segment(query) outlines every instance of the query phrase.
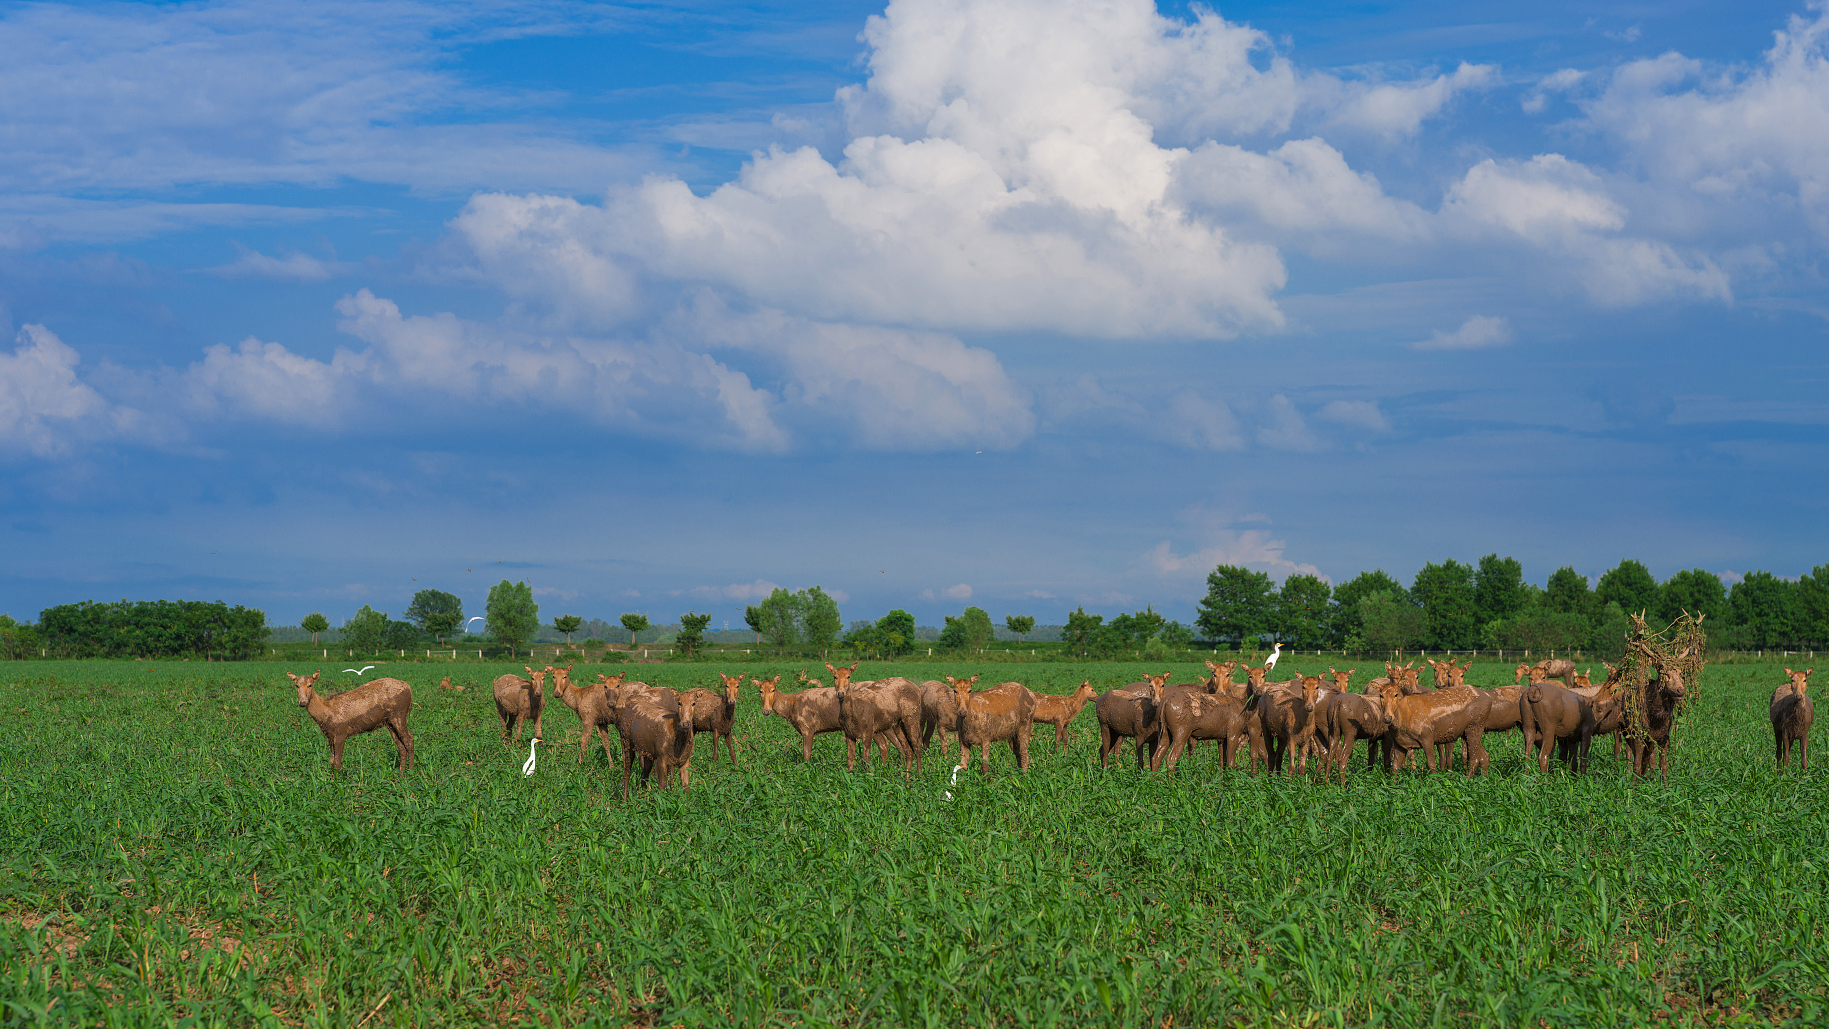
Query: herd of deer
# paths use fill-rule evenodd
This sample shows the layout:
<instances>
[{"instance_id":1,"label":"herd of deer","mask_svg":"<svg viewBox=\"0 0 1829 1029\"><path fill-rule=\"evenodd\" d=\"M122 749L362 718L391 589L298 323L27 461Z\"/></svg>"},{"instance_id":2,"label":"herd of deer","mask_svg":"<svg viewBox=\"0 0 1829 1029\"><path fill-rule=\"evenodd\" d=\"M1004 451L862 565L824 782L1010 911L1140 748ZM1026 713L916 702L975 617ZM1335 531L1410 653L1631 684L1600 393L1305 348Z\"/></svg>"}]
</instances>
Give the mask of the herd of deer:
<instances>
[{"instance_id":1,"label":"herd of deer","mask_svg":"<svg viewBox=\"0 0 1829 1029\"><path fill-rule=\"evenodd\" d=\"M1367 740L1367 768L1401 769L1420 749L1429 769L1453 769L1457 743L1469 776L1487 769L1486 736L1516 730L1522 734L1525 757L1547 773L1553 752L1573 771L1585 770L1592 738L1612 734L1616 756L1623 740L1636 776L1657 768L1665 777L1674 710L1687 691L1677 668L1663 667L1641 688L1624 682L1622 668L1606 664L1609 676L1597 687L1567 659L1518 666L1513 685L1486 690L1463 683L1469 667L1429 660L1435 684L1424 687L1416 663L1390 664L1358 694L1349 689L1356 669L1269 683L1269 667L1247 667L1243 684L1232 681L1239 662L1207 662L1209 677L1197 683L1169 685L1167 673L1100 694L1086 681L1069 696L1039 695L1012 681L974 691L979 676L918 683L901 677L852 682L857 666L827 666L833 685L799 674L802 690L780 691L780 677L753 678L765 713L781 716L800 734L803 761L810 761L815 736L843 731L849 770L862 743L865 761L898 751L905 776L921 768L922 754L938 731L943 759L956 739L960 769L969 771L974 747L987 778L991 746L1007 742L1021 771L1028 771L1031 733L1036 722L1054 726L1057 751L1067 740L1066 725L1090 703L1099 721L1101 765L1132 739L1138 767L1170 771L1203 740L1219 747L1221 769L1243 763L1293 775L1314 756L1325 774L1337 771L1342 782L1357 740ZM596 684L572 686L571 667L550 667L495 679L494 694L503 743L532 721L534 737L541 736L547 676L554 695L581 719L579 762L583 762L595 730L612 765L611 731L619 737L625 801L637 758L645 781L655 772L664 789L674 774L688 790L695 738L710 732L713 762L721 740L733 764L737 757L733 731L742 675L720 676L722 689L672 690L599 673ZM395 737L402 771L414 764L410 685L385 677L331 697L320 696L312 689L320 674L289 675L304 707L329 740L333 768L340 771L346 739L386 726ZM1788 681L1771 696L1770 713L1778 764L1788 767L1792 745L1799 744L1805 770L1814 708L1806 689L1813 670L1786 670Z\"/></svg>"}]
</instances>

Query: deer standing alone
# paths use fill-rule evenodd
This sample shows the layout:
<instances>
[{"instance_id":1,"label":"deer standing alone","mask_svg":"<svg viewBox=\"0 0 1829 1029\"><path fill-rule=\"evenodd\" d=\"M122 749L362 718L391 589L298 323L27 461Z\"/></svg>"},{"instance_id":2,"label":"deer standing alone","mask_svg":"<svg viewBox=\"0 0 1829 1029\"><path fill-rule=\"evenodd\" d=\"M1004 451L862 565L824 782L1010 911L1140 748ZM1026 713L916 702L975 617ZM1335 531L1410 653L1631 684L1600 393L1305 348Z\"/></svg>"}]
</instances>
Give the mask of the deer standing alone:
<instances>
[{"instance_id":1,"label":"deer standing alone","mask_svg":"<svg viewBox=\"0 0 1829 1029\"><path fill-rule=\"evenodd\" d=\"M286 673L297 688L298 703L319 726L329 743L333 770L341 771L344 745L349 737L369 732L386 725L394 737L398 753L398 770L411 769L415 763L414 741L408 727L412 705L411 686L404 681L385 677L364 683L349 691L328 697L318 695L313 688L322 671L303 677Z\"/></svg>"},{"instance_id":2,"label":"deer standing alone","mask_svg":"<svg viewBox=\"0 0 1829 1029\"><path fill-rule=\"evenodd\" d=\"M1813 667L1800 672L1788 668L1784 669L1789 681L1774 691L1770 704L1770 719L1774 733L1777 762L1780 768L1788 767L1793 742L1800 744L1803 771L1808 771L1808 739L1813 720L1813 702L1806 694L1808 678L1814 671Z\"/></svg>"}]
</instances>

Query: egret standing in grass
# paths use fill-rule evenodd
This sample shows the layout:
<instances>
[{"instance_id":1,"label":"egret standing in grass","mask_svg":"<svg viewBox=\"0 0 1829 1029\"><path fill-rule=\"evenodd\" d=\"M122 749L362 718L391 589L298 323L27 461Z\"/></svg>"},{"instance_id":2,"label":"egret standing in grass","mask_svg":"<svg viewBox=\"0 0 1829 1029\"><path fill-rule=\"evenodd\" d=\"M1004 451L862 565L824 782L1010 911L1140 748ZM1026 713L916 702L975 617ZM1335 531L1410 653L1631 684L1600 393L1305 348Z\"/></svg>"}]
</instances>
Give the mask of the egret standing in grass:
<instances>
[{"instance_id":1,"label":"egret standing in grass","mask_svg":"<svg viewBox=\"0 0 1829 1029\"><path fill-rule=\"evenodd\" d=\"M532 737L530 740L530 755L522 767L522 774L529 777L534 773L536 766L536 755L535 748L540 741L539 737Z\"/></svg>"}]
</instances>

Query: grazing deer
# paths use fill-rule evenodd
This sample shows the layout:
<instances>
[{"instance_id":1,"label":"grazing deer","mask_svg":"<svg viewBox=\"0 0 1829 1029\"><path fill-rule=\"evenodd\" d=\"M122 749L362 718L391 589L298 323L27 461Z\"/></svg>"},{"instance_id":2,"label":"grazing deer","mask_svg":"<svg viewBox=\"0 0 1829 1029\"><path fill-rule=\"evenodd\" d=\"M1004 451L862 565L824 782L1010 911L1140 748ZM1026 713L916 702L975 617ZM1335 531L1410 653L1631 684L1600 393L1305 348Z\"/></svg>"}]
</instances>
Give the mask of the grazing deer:
<instances>
[{"instance_id":1,"label":"grazing deer","mask_svg":"<svg viewBox=\"0 0 1829 1029\"><path fill-rule=\"evenodd\" d=\"M911 681L897 677L878 681L850 682L858 664L847 667L825 666L832 675L839 702L840 722L847 739L847 771L854 768L857 743L865 743L867 765L870 744L880 737L888 739L903 755L905 777L920 768L920 726L921 708L918 689Z\"/></svg>"},{"instance_id":2,"label":"grazing deer","mask_svg":"<svg viewBox=\"0 0 1829 1029\"><path fill-rule=\"evenodd\" d=\"M612 677L599 675L600 682L591 686L573 687L568 679L573 666L553 669L553 695L580 717L581 731L578 763L583 762L594 730L598 734L608 762L614 766L615 758L610 745L611 731L614 727L614 692L627 674L622 673Z\"/></svg>"},{"instance_id":3,"label":"grazing deer","mask_svg":"<svg viewBox=\"0 0 1829 1029\"><path fill-rule=\"evenodd\" d=\"M1037 694L1033 722L1054 725L1056 753L1063 747L1067 736L1067 726L1087 704L1098 695L1090 684L1090 680L1084 680L1079 688L1070 696L1048 695Z\"/></svg>"},{"instance_id":4,"label":"grazing deer","mask_svg":"<svg viewBox=\"0 0 1829 1029\"><path fill-rule=\"evenodd\" d=\"M715 762L719 740L723 739L732 764L736 762L734 740L732 736L739 689L743 679L742 673L733 677L717 673L723 685L722 692L701 688L689 689L682 700L682 711L690 721L695 734L709 732L713 734L711 761Z\"/></svg>"},{"instance_id":5,"label":"grazing deer","mask_svg":"<svg viewBox=\"0 0 1829 1029\"><path fill-rule=\"evenodd\" d=\"M1029 747L1036 704L1036 696L1019 683L1008 682L974 693L971 688L979 676L975 675L967 679L945 678L953 686L959 709L958 731L961 754L959 769L970 772L972 748L977 747L982 775L988 780L990 773L989 750L992 743L1008 741L1020 771L1029 770Z\"/></svg>"},{"instance_id":6,"label":"grazing deer","mask_svg":"<svg viewBox=\"0 0 1829 1029\"><path fill-rule=\"evenodd\" d=\"M620 734L623 759L623 793L625 802L629 801L632 766L637 757L641 758L643 782L647 781L651 772L657 772L661 789L668 789L670 776L677 772L682 788L690 791L690 767L695 735L678 711L665 708L650 695L636 695L617 705L616 723Z\"/></svg>"},{"instance_id":7,"label":"grazing deer","mask_svg":"<svg viewBox=\"0 0 1829 1029\"><path fill-rule=\"evenodd\" d=\"M1775 741L1777 763L1781 769L1788 767L1792 743L1800 744L1803 771L1808 772L1808 740L1813 718L1813 702L1806 694L1808 678L1814 671L1813 667L1800 672L1788 668L1784 669L1790 681L1774 690L1769 710Z\"/></svg>"},{"instance_id":8,"label":"grazing deer","mask_svg":"<svg viewBox=\"0 0 1829 1029\"><path fill-rule=\"evenodd\" d=\"M781 676L777 675L771 679L754 679L761 695L764 712L781 716L802 736L803 763L810 762L811 749L815 735L842 730L837 692L834 688L814 685L794 693L786 693L776 689Z\"/></svg>"},{"instance_id":9,"label":"grazing deer","mask_svg":"<svg viewBox=\"0 0 1829 1029\"><path fill-rule=\"evenodd\" d=\"M372 731L385 725L393 735L397 746L399 770L411 769L415 763L414 741L407 725L412 707L411 686L403 681L391 678L372 680L344 693L326 697L317 694L313 688L322 671L303 677L286 673L297 688L297 700L322 730L329 744L333 770L341 772L344 744L348 738Z\"/></svg>"},{"instance_id":10,"label":"grazing deer","mask_svg":"<svg viewBox=\"0 0 1829 1029\"><path fill-rule=\"evenodd\" d=\"M1537 760L1540 773L1547 773L1552 747L1561 744L1561 754L1571 772L1586 771L1589 748L1596 724L1593 706L1588 700L1569 690L1542 678L1528 686L1518 704L1520 711L1519 720L1526 740L1527 754L1533 745L1541 745Z\"/></svg>"},{"instance_id":11,"label":"grazing deer","mask_svg":"<svg viewBox=\"0 0 1829 1029\"><path fill-rule=\"evenodd\" d=\"M501 725L501 740L508 743L511 726L517 743L524 725L530 719L534 722L534 736L542 736L545 670L536 671L525 665L529 678L505 674L494 680L494 697Z\"/></svg>"}]
</instances>

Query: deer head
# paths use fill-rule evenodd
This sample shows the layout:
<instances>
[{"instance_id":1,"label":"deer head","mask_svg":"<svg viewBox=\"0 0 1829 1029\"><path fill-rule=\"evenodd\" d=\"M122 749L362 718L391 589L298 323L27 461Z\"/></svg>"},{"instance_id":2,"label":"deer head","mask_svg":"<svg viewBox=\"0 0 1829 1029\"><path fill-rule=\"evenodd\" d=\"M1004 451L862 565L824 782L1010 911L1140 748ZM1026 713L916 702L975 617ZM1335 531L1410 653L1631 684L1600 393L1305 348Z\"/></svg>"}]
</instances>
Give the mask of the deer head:
<instances>
[{"instance_id":1,"label":"deer head","mask_svg":"<svg viewBox=\"0 0 1829 1029\"><path fill-rule=\"evenodd\" d=\"M571 671L571 665L563 668L552 668L553 697L558 698L563 698L565 691L570 688L569 676Z\"/></svg>"},{"instance_id":2,"label":"deer head","mask_svg":"<svg viewBox=\"0 0 1829 1029\"><path fill-rule=\"evenodd\" d=\"M943 676L948 684L952 686L959 705L963 709L968 701L972 686L979 680L979 675L974 675L966 679L956 679L950 676Z\"/></svg>"},{"instance_id":3,"label":"deer head","mask_svg":"<svg viewBox=\"0 0 1829 1029\"><path fill-rule=\"evenodd\" d=\"M1322 680L1320 676L1303 676L1301 680L1303 701L1306 708L1312 710L1318 702Z\"/></svg>"},{"instance_id":4,"label":"deer head","mask_svg":"<svg viewBox=\"0 0 1829 1029\"><path fill-rule=\"evenodd\" d=\"M299 706L307 707L314 694L312 687L322 674L319 670L306 677L301 677L290 673L286 673L289 679L291 679L297 688L297 697Z\"/></svg>"},{"instance_id":5,"label":"deer head","mask_svg":"<svg viewBox=\"0 0 1829 1029\"><path fill-rule=\"evenodd\" d=\"M1336 690L1342 694L1349 692L1350 679L1357 669L1350 669L1343 673L1330 666L1327 674L1334 679Z\"/></svg>"},{"instance_id":6,"label":"deer head","mask_svg":"<svg viewBox=\"0 0 1829 1029\"><path fill-rule=\"evenodd\" d=\"M728 676L718 673L724 687L725 698L727 702L734 703L738 700L738 692L744 676L740 673L735 676Z\"/></svg>"},{"instance_id":7,"label":"deer head","mask_svg":"<svg viewBox=\"0 0 1829 1029\"><path fill-rule=\"evenodd\" d=\"M764 711L772 714L775 709L776 688L781 676L778 674L770 679L752 678L760 692Z\"/></svg>"},{"instance_id":8,"label":"deer head","mask_svg":"<svg viewBox=\"0 0 1829 1029\"><path fill-rule=\"evenodd\" d=\"M1092 686L1089 679L1085 679L1070 699L1090 701L1096 697L1096 691Z\"/></svg>"},{"instance_id":9,"label":"deer head","mask_svg":"<svg viewBox=\"0 0 1829 1029\"><path fill-rule=\"evenodd\" d=\"M855 662L851 667L835 667L828 663L825 666L834 678L834 687L839 690L842 695L849 685L850 679L859 664Z\"/></svg>"},{"instance_id":10,"label":"deer head","mask_svg":"<svg viewBox=\"0 0 1829 1029\"><path fill-rule=\"evenodd\" d=\"M1813 667L1800 672L1786 667L1784 670L1788 678L1794 694L1800 697L1805 696L1808 685L1808 678L1814 671Z\"/></svg>"},{"instance_id":11,"label":"deer head","mask_svg":"<svg viewBox=\"0 0 1829 1029\"><path fill-rule=\"evenodd\" d=\"M1534 685L1543 682L1547 677L1547 669L1540 665L1529 667L1528 672L1530 683Z\"/></svg>"},{"instance_id":12,"label":"deer head","mask_svg":"<svg viewBox=\"0 0 1829 1029\"><path fill-rule=\"evenodd\" d=\"M1471 659L1466 666L1456 665L1451 659L1448 663L1449 672L1448 677L1448 682L1451 687L1462 687L1466 685L1464 681L1465 674L1471 667Z\"/></svg>"},{"instance_id":13,"label":"deer head","mask_svg":"<svg viewBox=\"0 0 1829 1029\"><path fill-rule=\"evenodd\" d=\"M1514 684L1520 684L1531 668L1529 664L1521 663L1516 666L1514 677Z\"/></svg>"}]
</instances>

